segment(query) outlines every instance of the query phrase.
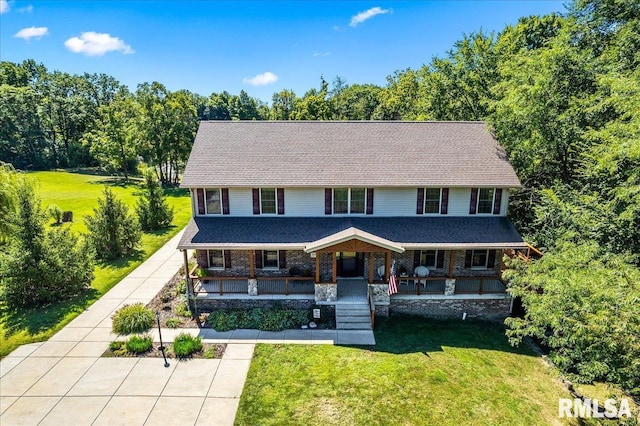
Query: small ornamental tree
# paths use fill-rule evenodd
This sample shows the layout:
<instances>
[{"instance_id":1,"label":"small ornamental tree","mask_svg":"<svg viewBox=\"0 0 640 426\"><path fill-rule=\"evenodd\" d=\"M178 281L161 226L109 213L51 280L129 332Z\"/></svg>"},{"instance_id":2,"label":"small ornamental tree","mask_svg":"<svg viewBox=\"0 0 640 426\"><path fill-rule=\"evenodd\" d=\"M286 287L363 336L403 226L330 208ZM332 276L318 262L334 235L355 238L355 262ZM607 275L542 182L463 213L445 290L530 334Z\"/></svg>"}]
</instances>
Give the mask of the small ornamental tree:
<instances>
[{"instance_id":1,"label":"small ornamental tree","mask_svg":"<svg viewBox=\"0 0 640 426\"><path fill-rule=\"evenodd\" d=\"M89 285L93 278L93 254L85 242L81 240L65 226L48 232L45 231L45 214L41 208L40 201L32 186L26 181L20 183L16 191L17 209L17 217L14 222L15 231L8 247L0 256L0 270L2 297L6 304L11 308L39 306L66 299L78 293Z\"/></svg>"},{"instance_id":2,"label":"small ornamental tree","mask_svg":"<svg viewBox=\"0 0 640 426\"><path fill-rule=\"evenodd\" d=\"M140 241L141 235L140 225L134 216L131 215L127 206L122 201L118 200L111 190L105 187L104 197L98 200L98 208L94 209L94 214L85 218L85 222L89 231L87 238L93 248L98 259L109 260L118 258L127 255L137 247Z\"/></svg>"},{"instance_id":3,"label":"small ornamental tree","mask_svg":"<svg viewBox=\"0 0 640 426\"><path fill-rule=\"evenodd\" d=\"M164 196L163 191L153 171L148 169L144 175L144 185L141 196L138 200L136 209L141 228L146 231L162 229L171 225L173 218L173 209L169 207Z\"/></svg>"}]
</instances>

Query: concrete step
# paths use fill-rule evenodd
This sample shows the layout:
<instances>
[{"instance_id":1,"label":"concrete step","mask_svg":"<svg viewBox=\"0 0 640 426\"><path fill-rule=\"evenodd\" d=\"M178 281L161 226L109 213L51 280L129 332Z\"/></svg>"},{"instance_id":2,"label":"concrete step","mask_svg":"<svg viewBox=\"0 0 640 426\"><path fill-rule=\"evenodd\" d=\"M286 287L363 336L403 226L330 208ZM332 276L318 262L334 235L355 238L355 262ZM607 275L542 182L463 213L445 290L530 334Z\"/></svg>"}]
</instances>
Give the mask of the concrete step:
<instances>
[{"instance_id":1,"label":"concrete step","mask_svg":"<svg viewBox=\"0 0 640 426\"><path fill-rule=\"evenodd\" d=\"M342 322L363 322L370 321L370 315L368 314L366 315L346 315L337 317L337 321Z\"/></svg>"},{"instance_id":2,"label":"concrete step","mask_svg":"<svg viewBox=\"0 0 640 426\"><path fill-rule=\"evenodd\" d=\"M349 312L354 311L370 311L369 305L367 304L351 304L347 305L336 305L336 313L344 312L349 311Z\"/></svg>"},{"instance_id":3,"label":"concrete step","mask_svg":"<svg viewBox=\"0 0 640 426\"><path fill-rule=\"evenodd\" d=\"M370 321L369 321L365 323L341 323L337 322L335 327L339 330L370 330L372 329Z\"/></svg>"}]
</instances>

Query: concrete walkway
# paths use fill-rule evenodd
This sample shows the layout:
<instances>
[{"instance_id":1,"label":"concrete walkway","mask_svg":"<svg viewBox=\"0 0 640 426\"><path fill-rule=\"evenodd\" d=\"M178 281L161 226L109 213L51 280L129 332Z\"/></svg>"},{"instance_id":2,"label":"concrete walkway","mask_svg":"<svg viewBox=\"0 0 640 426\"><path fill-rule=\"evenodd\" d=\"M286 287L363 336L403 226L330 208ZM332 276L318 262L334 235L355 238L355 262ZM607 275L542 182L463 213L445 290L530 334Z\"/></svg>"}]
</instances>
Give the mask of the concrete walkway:
<instances>
[{"instance_id":1,"label":"concrete walkway","mask_svg":"<svg viewBox=\"0 0 640 426\"><path fill-rule=\"evenodd\" d=\"M182 255L176 248L181 232L68 325L46 342L23 345L0 361L0 424L4 426L19 425L191 425L195 424L232 425L256 343L372 344L373 334L369 332L325 330L289 330L281 332L262 332L255 330L241 330L219 333L209 329L162 329L163 341L168 342L181 331L200 335L204 342L226 343L227 347L222 359L216 360L201 359L184 361L169 360L170 366L166 369L161 358L101 358L109 343L119 337L111 333L111 315L124 304L149 302L182 265ZM154 341L158 341L157 330L154 330Z\"/></svg>"}]
</instances>

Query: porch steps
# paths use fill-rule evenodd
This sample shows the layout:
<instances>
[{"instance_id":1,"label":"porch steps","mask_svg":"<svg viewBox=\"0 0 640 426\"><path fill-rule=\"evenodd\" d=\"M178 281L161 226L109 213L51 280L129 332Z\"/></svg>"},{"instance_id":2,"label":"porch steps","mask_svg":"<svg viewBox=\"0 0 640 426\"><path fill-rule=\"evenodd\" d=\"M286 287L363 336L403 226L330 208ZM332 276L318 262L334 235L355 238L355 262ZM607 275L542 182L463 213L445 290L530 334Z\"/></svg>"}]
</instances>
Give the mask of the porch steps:
<instances>
[{"instance_id":1,"label":"porch steps","mask_svg":"<svg viewBox=\"0 0 640 426\"><path fill-rule=\"evenodd\" d=\"M366 302L364 303L336 304L336 318L336 328L339 330L372 330L369 305Z\"/></svg>"}]
</instances>

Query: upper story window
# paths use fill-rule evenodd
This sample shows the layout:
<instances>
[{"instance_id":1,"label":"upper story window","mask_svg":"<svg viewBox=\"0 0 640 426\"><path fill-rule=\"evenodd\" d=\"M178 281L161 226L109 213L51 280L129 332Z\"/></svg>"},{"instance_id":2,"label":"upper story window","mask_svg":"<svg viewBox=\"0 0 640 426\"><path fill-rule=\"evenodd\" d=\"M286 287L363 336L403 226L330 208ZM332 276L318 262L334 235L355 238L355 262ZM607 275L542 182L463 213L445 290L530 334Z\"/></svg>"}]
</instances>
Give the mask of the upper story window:
<instances>
[{"instance_id":1,"label":"upper story window","mask_svg":"<svg viewBox=\"0 0 640 426\"><path fill-rule=\"evenodd\" d=\"M333 193L333 214L364 214L366 205L366 194L367 192L365 188L334 188Z\"/></svg>"},{"instance_id":2,"label":"upper story window","mask_svg":"<svg viewBox=\"0 0 640 426\"><path fill-rule=\"evenodd\" d=\"M276 188L260 188L260 198L261 214L276 214Z\"/></svg>"},{"instance_id":3,"label":"upper story window","mask_svg":"<svg viewBox=\"0 0 640 426\"><path fill-rule=\"evenodd\" d=\"M205 202L206 210L206 214L222 214L221 199L221 192L219 188L213 189L209 188L205 190L205 196L206 204Z\"/></svg>"},{"instance_id":4,"label":"upper story window","mask_svg":"<svg viewBox=\"0 0 640 426\"><path fill-rule=\"evenodd\" d=\"M441 198L441 188L426 188L425 191L424 214L440 214Z\"/></svg>"},{"instance_id":5,"label":"upper story window","mask_svg":"<svg viewBox=\"0 0 640 426\"><path fill-rule=\"evenodd\" d=\"M477 211L478 214L491 214L493 209L495 189L491 188L479 188L478 194Z\"/></svg>"},{"instance_id":6,"label":"upper story window","mask_svg":"<svg viewBox=\"0 0 640 426\"><path fill-rule=\"evenodd\" d=\"M502 192L502 188L471 188L471 197L469 210L469 214L500 214L501 208Z\"/></svg>"}]
</instances>

